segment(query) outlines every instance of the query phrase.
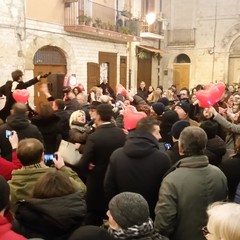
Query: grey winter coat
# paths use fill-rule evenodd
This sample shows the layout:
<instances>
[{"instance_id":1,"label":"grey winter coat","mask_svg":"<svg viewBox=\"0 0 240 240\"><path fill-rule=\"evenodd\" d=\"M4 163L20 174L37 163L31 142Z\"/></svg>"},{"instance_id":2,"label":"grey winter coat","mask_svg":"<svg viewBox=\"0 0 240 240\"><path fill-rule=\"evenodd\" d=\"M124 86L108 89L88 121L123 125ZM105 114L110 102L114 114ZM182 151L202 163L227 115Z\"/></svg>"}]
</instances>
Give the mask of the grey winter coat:
<instances>
[{"instance_id":1,"label":"grey winter coat","mask_svg":"<svg viewBox=\"0 0 240 240\"><path fill-rule=\"evenodd\" d=\"M154 224L157 231L161 234L168 237L172 240L203 240L205 239L202 233L201 228L207 224L207 216L206 212L208 205L216 201L224 201L227 197L227 181L225 176L220 169L208 163L208 158L203 155L198 156L186 157L179 161L175 170L171 172L163 179L159 194L159 199L155 209L156 218Z\"/></svg>"}]
</instances>

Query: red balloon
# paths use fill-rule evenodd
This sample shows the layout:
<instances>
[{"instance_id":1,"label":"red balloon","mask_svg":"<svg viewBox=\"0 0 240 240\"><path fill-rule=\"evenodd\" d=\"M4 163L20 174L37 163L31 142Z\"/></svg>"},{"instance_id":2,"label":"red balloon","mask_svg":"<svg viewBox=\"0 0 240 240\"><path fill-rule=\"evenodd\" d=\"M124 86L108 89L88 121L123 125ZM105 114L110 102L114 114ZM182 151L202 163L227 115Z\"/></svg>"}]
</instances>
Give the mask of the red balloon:
<instances>
[{"instance_id":1,"label":"red balloon","mask_svg":"<svg viewBox=\"0 0 240 240\"><path fill-rule=\"evenodd\" d=\"M123 116L124 128L127 130L132 130L136 128L137 122L143 118L148 116L143 112L138 112L134 106L130 105L125 108Z\"/></svg>"},{"instance_id":2,"label":"red balloon","mask_svg":"<svg viewBox=\"0 0 240 240\"><path fill-rule=\"evenodd\" d=\"M215 85L218 89L219 91L220 96L221 94L220 98L221 98L225 91L225 87L226 87L224 83L220 82L221 83L216 83Z\"/></svg>"},{"instance_id":3,"label":"red balloon","mask_svg":"<svg viewBox=\"0 0 240 240\"><path fill-rule=\"evenodd\" d=\"M196 96L199 101L199 105L203 108L208 108L214 104L215 103L212 99L209 91L207 90L200 90L196 92Z\"/></svg>"},{"instance_id":4,"label":"red balloon","mask_svg":"<svg viewBox=\"0 0 240 240\"><path fill-rule=\"evenodd\" d=\"M14 99L15 99L16 102L20 102L25 104L28 101L29 97L29 92L25 89L18 89L14 90L12 94Z\"/></svg>"},{"instance_id":5,"label":"red balloon","mask_svg":"<svg viewBox=\"0 0 240 240\"><path fill-rule=\"evenodd\" d=\"M203 108L208 108L211 106L212 106L221 99L221 97L225 90L225 85L221 83L217 83L219 84L214 84L206 87L205 90L201 90L196 92L196 96L199 101L199 105Z\"/></svg>"},{"instance_id":6,"label":"red balloon","mask_svg":"<svg viewBox=\"0 0 240 240\"><path fill-rule=\"evenodd\" d=\"M125 88L120 84L116 85L116 92L117 94L121 94L122 96L126 96L127 92Z\"/></svg>"},{"instance_id":7,"label":"red balloon","mask_svg":"<svg viewBox=\"0 0 240 240\"><path fill-rule=\"evenodd\" d=\"M86 90L85 89L84 86L80 83L79 82L78 86L82 92Z\"/></svg>"}]
</instances>

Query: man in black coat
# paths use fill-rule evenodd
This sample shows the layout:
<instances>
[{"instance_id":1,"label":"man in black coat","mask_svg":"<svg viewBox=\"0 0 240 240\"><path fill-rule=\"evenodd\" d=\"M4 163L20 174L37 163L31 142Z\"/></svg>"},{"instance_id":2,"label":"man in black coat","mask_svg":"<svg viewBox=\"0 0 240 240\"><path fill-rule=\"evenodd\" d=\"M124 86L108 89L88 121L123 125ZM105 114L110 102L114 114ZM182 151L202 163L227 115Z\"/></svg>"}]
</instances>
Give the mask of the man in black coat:
<instances>
[{"instance_id":1,"label":"man in black coat","mask_svg":"<svg viewBox=\"0 0 240 240\"><path fill-rule=\"evenodd\" d=\"M161 138L159 124L155 118L147 117L140 120L137 124L136 130L129 133L124 147L115 150L111 156L107 172L105 176L104 187L107 199L110 200L111 198L119 193L127 191L130 192L135 192L141 194L147 201L149 205L151 218L154 218L154 209L158 199L158 193L162 178L170 167L170 160L164 153L159 150L159 144L158 140Z\"/></svg>"},{"instance_id":2,"label":"man in black coat","mask_svg":"<svg viewBox=\"0 0 240 240\"><path fill-rule=\"evenodd\" d=\"M69 132L70 128L69 123L69 119L71 115L72 112L68 110L65 110L65 102L61 99L55 99L52 104L52 108L53 108L55 115L57 115L60 119L59 124L61 128L61 138L66 141L70 140L69 139Z\"/></svg>"},{"instance_id":3,"label":"man in black coat","mask_svg":"<svg viewBox=\"0 0 240 240\"><path fill-rule=\"evenodd\" d=\"M6 130L10 131L15 130L17 133L19 140L26 138L35 138L43 142L43 138L42 135L39 130L35 125L31 124L27 116L27 107L25 104L21 103L15 103L11 111L12 114L6 119L6 123L0 126L0 146L1 156L6 159L10 161L12 160L12 148L8 139L6 136Z\"/></svg>"},{"instance_id":4,"label":"man in black coat","mask_svg":"<svg viewBox=\"0 0 240 240\"><path fill-rule=\"evenodd\" d=\"M172 127L171 129L171 133L173 141L173 144L170 149L166 152L169 158L170 158L171 164L172 165L176 164L177 162L183 158L184 158L184 155L180 155L179 152L178 140L180 135L184 128L185 128L191 125L190 124L188 121L182 120L178 120L180 121L175 122Z\"/></svg>"},{"instance_id":5,"label":"man in black coat","mask_svg":"<svg viewBox=\"0 0 240 240\"><path fill-rule=\"evenodd\" d=\"M123 146L125 141L125 135L123 131L119 128L114 125L111 121L113 114L111 105L107 104L101 104L97 106L96 113L95 123L97 127L94 133L89 136L80 162L78 167L79 167L80 174L84 174L86 177L87 194L86 196L87 210L88 212L85 221L85 225L101 225L103 219L106 219L106 212L108 208L107 202L104 195L103 181L104 181L105 174L112 152L118 148Z\"/></svg>"}]
</instances>

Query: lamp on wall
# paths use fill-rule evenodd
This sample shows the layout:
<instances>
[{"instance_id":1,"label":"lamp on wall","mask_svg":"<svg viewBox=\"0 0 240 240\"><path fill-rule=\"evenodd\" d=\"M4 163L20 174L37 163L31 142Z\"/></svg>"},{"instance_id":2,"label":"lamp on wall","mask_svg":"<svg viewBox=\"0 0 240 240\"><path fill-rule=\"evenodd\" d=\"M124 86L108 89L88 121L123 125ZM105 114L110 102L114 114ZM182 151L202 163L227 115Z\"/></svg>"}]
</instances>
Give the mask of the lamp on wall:
<instances>
[{"instance_id":1,"label":"lamp on wall","mask_svg":"<svg viewBox=\"0 0 240 240\"><path fill-rule=\"evenodd\" d=\"M147 14L146 17L146 21L148 24L149 25L153 24L156 20L156 14L152 12L151 12Z\"/></svg>"}]
</instances>

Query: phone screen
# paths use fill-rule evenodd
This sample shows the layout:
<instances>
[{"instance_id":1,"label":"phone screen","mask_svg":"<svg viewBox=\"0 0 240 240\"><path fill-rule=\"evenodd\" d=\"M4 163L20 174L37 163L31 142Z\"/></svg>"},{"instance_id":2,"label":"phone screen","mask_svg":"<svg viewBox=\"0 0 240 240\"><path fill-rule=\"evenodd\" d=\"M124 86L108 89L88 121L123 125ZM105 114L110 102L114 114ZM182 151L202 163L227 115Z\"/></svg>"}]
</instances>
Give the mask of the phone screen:
<instances>
[{"instance_id":1,"label":"phone screen","mask_svg":"<svg viewBox=\"0 0 240 240\"><path fill-rule=\"evenodd\" d=\"M14 133L12 131L8 130L6 130L6 138L10 138L8 137L10 136Z\"/></svg>"},{"instance_id":2,"label":"phone screen","mask_svg":"<svg viewBox=\"0 0 240 240\"><path fill-rule=\"evenodd\" d=\"M121 108L121 104L118 100L115 104L115 107L120 108Z\"/></svg>"},{"instance_id":3,"label":"phone screen","mask_svg":"<svg viewBox=\"0 0 240 240\"><path fill-rule=\"evenodd\" d=\"M165 143L164 145L165 147L166 152L167 151L171 149L171 144L167 143Z\"/></svg>"},{"instance_id":4,"label":"phone screen","mask_svg":"<svg viewBox=\"0 0 240 240\"><path fill-rule=\"evenodd\" d=\"M52 165L53 163L53 159L57 159L55 154L44 154L44 163L47 165Z\"/></svg>"}]
</instances>

